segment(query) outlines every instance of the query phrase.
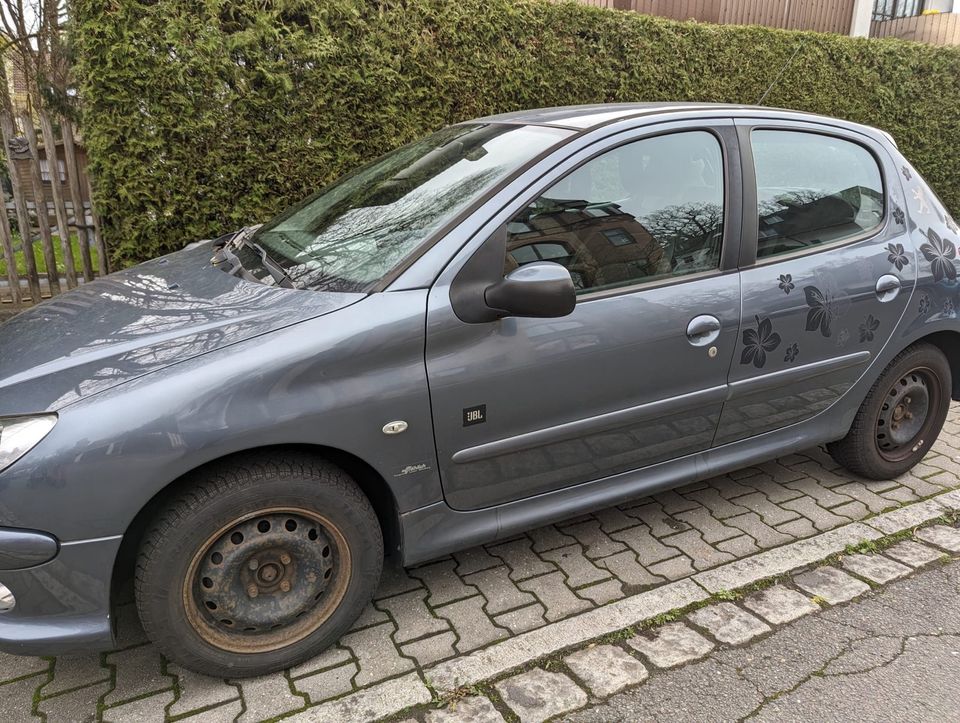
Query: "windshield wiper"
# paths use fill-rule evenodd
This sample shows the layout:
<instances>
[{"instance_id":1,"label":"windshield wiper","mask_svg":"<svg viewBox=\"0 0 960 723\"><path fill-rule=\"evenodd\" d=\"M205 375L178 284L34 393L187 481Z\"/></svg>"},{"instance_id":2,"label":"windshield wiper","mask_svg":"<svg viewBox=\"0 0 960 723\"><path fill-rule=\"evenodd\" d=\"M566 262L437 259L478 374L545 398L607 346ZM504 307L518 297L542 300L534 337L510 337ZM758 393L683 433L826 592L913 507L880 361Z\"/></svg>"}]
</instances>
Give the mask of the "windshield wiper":
<instances>
[{"instance_id":1,"label":"windshield wiper","mask_svg":"<svg viewBox=\"0 0 960 723\"><path fill-rule=\"evenodd\" d=\"M246 238L240 242L252 249L260 256L263 267L268 271L279 286L286 288L299 288L285 270L271 258L265 249L260 245Z\"/></svg>"}]
</instances>

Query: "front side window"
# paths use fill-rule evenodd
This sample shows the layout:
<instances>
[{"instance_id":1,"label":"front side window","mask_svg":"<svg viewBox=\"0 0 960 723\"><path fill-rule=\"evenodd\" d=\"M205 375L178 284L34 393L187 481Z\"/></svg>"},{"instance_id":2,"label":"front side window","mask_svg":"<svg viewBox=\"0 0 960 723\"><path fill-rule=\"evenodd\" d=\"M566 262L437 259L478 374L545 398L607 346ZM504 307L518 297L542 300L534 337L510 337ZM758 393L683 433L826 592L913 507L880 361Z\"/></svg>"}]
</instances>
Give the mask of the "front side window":
<instances>
[{"instance_id":1,"label":"front side window","mask_svg":"<svg viewBox=\"0 0 960 723\"><path fill-rule=\"evenodd\" d=\"M884 217L884 199L882 175L875 157L863 146L840 138L813 133L775 130L756 130L751 136L757 179L759 219L758 260L856 237L879 227Z\"/></svg>"},{"instance_id":2,"label":"front side window","mask_svg":"<svg viewBox=\"0 0 960 723\"><path fill-rule=\"evenodd\" d=\"M297 287L328 291L364 291L388 274L436 231L505 178L570 135L570 130L545 127L492 124L467 124L450 127L392 152L341 180L262 226L252 238L289 276ZM256 253L247 249L244 267L257 268Z\"/></svg>"},{"instance_id":3,"label":"front side window","mask_svg":"<svg viewBox=\"0 0 960 723\"><path fill-rule=\"evenodd\" d=\"M719 139L705 131L690 131L650 138L623 145L594 158L559 181L512 219L509 226L506 272L535 261L552 261L563 265L571 272L578 294L718 269L723 231L724 186L723 157Z\"/></svg>"}]
</instances>

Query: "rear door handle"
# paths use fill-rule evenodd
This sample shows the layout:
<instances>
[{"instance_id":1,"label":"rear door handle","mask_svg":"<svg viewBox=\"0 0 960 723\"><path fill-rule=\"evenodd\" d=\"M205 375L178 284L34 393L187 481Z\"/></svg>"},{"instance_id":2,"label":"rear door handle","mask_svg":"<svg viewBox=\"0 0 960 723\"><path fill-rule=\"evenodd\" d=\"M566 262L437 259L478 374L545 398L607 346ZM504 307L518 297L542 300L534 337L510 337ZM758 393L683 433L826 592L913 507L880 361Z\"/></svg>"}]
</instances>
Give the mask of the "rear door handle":
<instances>
[{"instance_id":1,"label":"rear door handle","mask_svg":"<svg viewBox=\"0 0 960 723\"><path fill-rule=\"evenodd\" d=\"M699 315L691 320L688 325L686 332L687 337L690 343L695 346L705 346L715 341L719 336L722 326L720 320L711 315Z\"/></svg>"},{"instance_id":2,"label":"rear door handle","mask_svg":"<svg viewBox=\"0 0 960 723\"><path fill-rule=\"evenodd\" d=\"M880 302L889 302L896 298L901 289L901 282L899 278L891 274L885 274L878 279L876 286L876 294Z\"/></svg>"}]
</instances>

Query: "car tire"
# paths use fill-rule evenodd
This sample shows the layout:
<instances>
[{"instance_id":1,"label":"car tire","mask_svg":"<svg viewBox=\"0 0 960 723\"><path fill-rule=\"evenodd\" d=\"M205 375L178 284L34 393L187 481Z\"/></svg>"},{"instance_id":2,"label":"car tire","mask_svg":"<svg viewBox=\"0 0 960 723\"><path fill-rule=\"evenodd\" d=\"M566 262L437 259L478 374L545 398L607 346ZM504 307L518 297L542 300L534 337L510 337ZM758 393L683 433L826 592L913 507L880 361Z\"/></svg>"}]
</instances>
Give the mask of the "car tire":
<instances>
[{"instance_id":1,"label":"car tire","mask_svg":"<svg viewBox=\"0 0 960 723\"><path fill-rule=\"evenodd\" d=\"M340 467L301 452L250 455L204 469L153 519L140 546L135 575L136 604L146 634L167 657L186 668L211 676L235 678L262 675L302 663L332 645L346 632L375 593L383 565L382 531L372 505L357 485Z\"/></svg>"},{"instance_id":2,"label":"car tire","mask_svg":"<svg viewBox=\"0 0 960 723\"><path fill-rule=\"evenodd\" d=\"M865 478L881 480L894 478L907 472L923 459L942 429L951 402L952 380L950 364L940 349L928 344L917 344L906 349L894 358L871 389L857 413L848 434L841 440L827 445L828 451L835 460L853 473Z\"/></svg>"}]
</instances>

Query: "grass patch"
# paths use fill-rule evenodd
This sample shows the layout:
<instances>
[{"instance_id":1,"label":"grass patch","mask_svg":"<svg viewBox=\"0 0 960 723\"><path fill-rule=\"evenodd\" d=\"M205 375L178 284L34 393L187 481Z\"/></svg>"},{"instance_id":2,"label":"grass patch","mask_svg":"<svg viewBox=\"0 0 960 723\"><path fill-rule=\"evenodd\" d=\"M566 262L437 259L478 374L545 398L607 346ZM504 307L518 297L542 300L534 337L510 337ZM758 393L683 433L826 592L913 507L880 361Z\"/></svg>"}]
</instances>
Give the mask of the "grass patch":
<instances>
[{"instance_id":1,"label":"grass patch","mask_svg":"<svg viewBox=\"0 0 960 723\"><path fill-rule=\"evenodd\" d=\"M14 255L17 272L22 279L26 276L26 261L19 234L13 233L13 246L18 249ZM42 242L36 241L33 245L33 249L36 266L39 274L47 274L47 268L43 253ZM66 269L59 237L54 234L53 238L54 254L56 259L57 271L62 274ZM75 264L78 271L82 271L82 257L79 239L76 234L71 234L71 246ZM6 260L0 252L0 278L5 279L7 272L7 265ZM91 245L90 249L93 269L98 267L98 258L97 249Z\"/></svg>"}]
</instances>

